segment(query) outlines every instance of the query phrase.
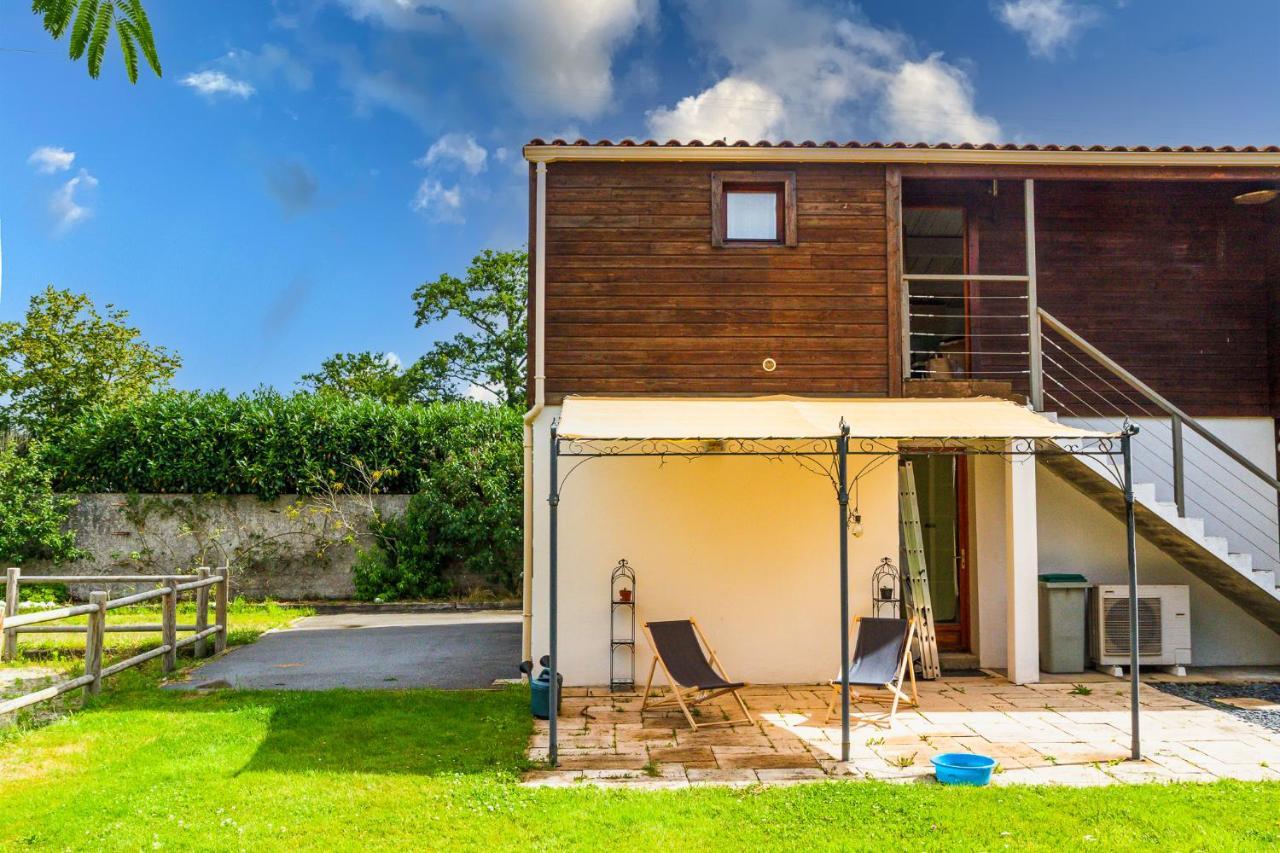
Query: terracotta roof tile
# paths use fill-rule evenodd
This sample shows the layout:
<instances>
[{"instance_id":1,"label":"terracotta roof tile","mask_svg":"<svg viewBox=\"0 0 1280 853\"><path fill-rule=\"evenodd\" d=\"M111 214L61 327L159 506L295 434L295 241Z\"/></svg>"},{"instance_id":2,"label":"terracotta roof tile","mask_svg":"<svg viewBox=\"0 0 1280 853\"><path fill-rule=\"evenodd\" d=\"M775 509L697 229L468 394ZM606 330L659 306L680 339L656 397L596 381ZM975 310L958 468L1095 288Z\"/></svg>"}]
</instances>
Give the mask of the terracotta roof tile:
<instances>
[{"instance_id":1,"label":"terracotta roof tile","mask_svg":"<svg viewBox=\"0 0 1280 853\"><path fill-rule=\"evenodd\" d=\"M965 150L1037 151L1057 151L1190 153L1280 153L1280 146L1167 146L1116 146L1094 145L1090 146L1049 144L1042 145L1006 143L936 143L893 141L843 142L806 140L798 142L783 140L776 142L739 140L732 142L721 140L708 141L692 140L687 142L625 139L617 141L602 139L594 142L584 139L569 141L559 138L549 141L534 137L528 145L619 147L708 147L811 148Z\"/></svg>"}]
</instances>

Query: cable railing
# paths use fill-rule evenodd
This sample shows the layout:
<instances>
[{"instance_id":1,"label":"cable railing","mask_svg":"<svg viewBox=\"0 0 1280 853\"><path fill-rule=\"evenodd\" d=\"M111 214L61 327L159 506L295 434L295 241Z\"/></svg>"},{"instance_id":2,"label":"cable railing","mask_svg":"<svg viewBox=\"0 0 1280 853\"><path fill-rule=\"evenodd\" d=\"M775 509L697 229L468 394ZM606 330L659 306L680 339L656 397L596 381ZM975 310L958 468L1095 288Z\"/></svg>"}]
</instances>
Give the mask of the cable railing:
<instances>
[{"instance_id":1,"label":"cable railing","mask_svg":"<svg viewBox=\"0 0 1280 853\"><path fill-rule=\"evenodd\" d=\"M1008 391L1026 398L1036 410L1052 412L1083 425L1117 432L1129 420L1143 428L1134 441L1136 476L1157 486L1157 499L1175 504L1178 517L1204 518L1208 535L1226 537L1234 549L1253 553L1256 567L1280 569L1280 524L1276 515L1280 480L1247 457L1217 432L1190 416L1036 304L1034 275L936 274L910 273L903 275L902 328L903 376L910 380L984 380L1002 383Z\"/></svg>"},{"instance_id":2,"label":"cable railing","mask_svg":"<svg viewBox=\"0 0 1280 853\"><path fill-rule=\"evenodd\" d=\"M1018 393L1028 394L1031 383L1030 364L1039 343L1033 339L1027 275L909 274L903 276L904 308L903 338L904 374L908 379L957 380L990 380L1006 382Z\"/></svg>"},{"instance_id":3,"label":"cable railing","mask_svg":"<svg viewBox=\"0 0 1280 853\"><path fill-rule=\"evenodd\" d=\"M1135 441L1135 465L1176 507L1178 516L1204 518L1207 534L1227 537L1234 550L1251 552L1258 570L1280 566L1280 531L1277 524L1277 498L1280 482L1204 424L1185 413L1042 308L1038 312L1042 355L1039 366L1044 387L1044 408L1083 425L1114 431L1127 420L1139 423L1142 429Z\"/></svg>"}]
</instances>

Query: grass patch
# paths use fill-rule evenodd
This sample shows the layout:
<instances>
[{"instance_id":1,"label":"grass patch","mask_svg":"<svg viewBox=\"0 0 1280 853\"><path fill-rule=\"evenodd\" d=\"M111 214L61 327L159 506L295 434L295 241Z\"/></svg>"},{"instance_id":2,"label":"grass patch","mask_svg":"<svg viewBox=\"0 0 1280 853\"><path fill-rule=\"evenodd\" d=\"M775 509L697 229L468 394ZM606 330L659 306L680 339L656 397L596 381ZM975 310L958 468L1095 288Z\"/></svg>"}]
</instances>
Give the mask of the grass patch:
<instances>
[{"instance_id":1,"label":"grass patch","mask_svg":"<svg viewBox=\"0 0 1280 853\"><path fill-rule=\"evenodd\" d=\"M526 691L220 692L209 694L157 691L150 685L155 673L141 672L118 682L85 712L10 738L0 753L0 848L337 850L376 849L658 849L672 846L711 849L1059 849L1274 849L1280 840L1276 809L1280 786L1268 783L1113 787L1097 789L1044 788L966 789L844 781L786 788L712 789L663 792L523 788L517 785L530 726Z\"/></svg>"}]
</instances>

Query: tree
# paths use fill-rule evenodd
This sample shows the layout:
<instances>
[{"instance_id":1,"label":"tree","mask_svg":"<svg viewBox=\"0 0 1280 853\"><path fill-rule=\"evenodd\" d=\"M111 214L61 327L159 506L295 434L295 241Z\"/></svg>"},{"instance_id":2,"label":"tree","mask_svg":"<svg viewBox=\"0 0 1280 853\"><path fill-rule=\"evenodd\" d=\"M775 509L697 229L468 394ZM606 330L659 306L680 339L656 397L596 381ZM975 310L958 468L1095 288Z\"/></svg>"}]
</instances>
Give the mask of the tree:
<instances>
[{"instance_id":1,"label":"tree","mask_svg":"<svg viewBox=\"0 0 1280 853\"><path fill-rule=\"evenodd\" d=\"M0 427L19 430L32 438L49 439L60 433L90 404L122 405L167 384L181 364L180 358L163 347L151 346L140 339L138 329L127 324L128 313L108 304L102 317L88 296L50 287L32 297L24 321L0 323Z\"/></svg>"},{"instance_id":2,"label":"tree","mask_svg":"<svg viewBox=\"0 0 1280 853\"><path fill-rule=\"evenodd\" d=\"M18 443L0 438L0 565L17 566L31 559L48 559L56 563L78 558L84 553L75 546L75 534L67 526L68 511L77 503L75 499L53 493L49 471L41 464L39 447L34 441L20 448Z\"/></svg>"},{"instance_id":3,"label":"tree","mask_svg":"<svg viewBox=\"0 0 1280 853\"><path fill-rule=\"evenodd\" d=\"M347 398L370 397L387 403L402 404L418 400L417 371L403 369L397 361L386 353L366 351L357 353L339 353L324 360L317 372L304 374L299 382L307 391L337 393Z\"/></svg>"},{"instance_id":4,"label":"tree","mask_svg":"<svg viewBox=\"0 0 1280 853\"><path fill-rule=\"evenodd\" d=\"M435 281L423 283L414 292L417 326L456 316L472 327L448 340L437 342L414 367L421 372L423 385L438 394L474 396L477 390L491 394L499 404L521 408L525 397L527 270L528 257L526 251L503 251L485 250L472 260L463 279L445 273Z\"/></svg>"},{"instance_id":5,"label":"tree","mask_svg":"<svg viewBox=\"0 0 1280 853\"><path fill-rule=\"evenodd\" d=\"M32 0L32 11L41 17L44 29L56 40L69 31L69 54L71 59L78 61L87 54L87 67L90 78L98 78L106 47L113 25L119 42L127 75L131 83L137 82L140 53L158 78L163 75L148 17L140 0Z\"/></svg>"}]
</instances>

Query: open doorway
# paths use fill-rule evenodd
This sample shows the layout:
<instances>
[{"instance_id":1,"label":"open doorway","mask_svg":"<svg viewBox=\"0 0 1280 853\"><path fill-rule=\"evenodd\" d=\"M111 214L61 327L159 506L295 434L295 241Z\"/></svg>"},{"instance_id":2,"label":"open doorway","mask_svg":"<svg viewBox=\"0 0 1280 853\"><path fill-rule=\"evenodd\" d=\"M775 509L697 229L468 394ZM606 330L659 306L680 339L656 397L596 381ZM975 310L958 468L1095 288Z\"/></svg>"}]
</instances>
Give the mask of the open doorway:
<instances>
[{"instance_id":1,"label":"open doorway","mask_svg":"<svg viewBox=\"0 0 1280 853\"><path fill-rule=\"evenodd\" d=\"M910 318L910 377L915 378L946 379L963 378L969 374L967 295L966 283L958 281L912 281L909 287L908 311ZM960 275L967 272L965 209L942 207L910 207L903 210L903 254L904 272L908 275Z\"/></svg>"},{"instance_id":2,"label":"open doorway","mask_svg":"<svg viewBox=\"0 0 1280 853\"><path fill-rule=\"evenodd\" d=\"M970 652L969 555L968 459L960 455L906 455L913 468L921 524L928 583L939 650L947 652Z\"/></svg>"}]
</instances>

